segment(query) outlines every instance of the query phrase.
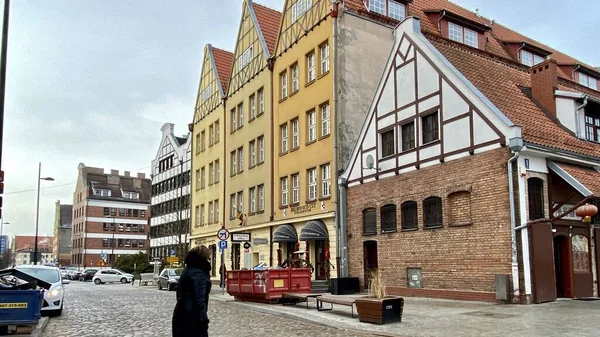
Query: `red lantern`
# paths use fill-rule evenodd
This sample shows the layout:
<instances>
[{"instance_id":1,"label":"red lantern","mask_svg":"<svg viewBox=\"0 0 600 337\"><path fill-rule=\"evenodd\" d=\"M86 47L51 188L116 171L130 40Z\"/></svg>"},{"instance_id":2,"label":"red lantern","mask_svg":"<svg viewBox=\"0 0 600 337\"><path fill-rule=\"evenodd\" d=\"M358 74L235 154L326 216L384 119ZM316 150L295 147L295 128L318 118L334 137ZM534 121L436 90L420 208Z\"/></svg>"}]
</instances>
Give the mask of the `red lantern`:
<instances>
[{"instance_id":1,"label":"red lantern","mask_svg":"<svg viewBox=\"0 0 600 337\"><path fill-rule=\"evenodd\" d=\"M582 217L584 218L593 216L597 214L598 210L598 208L594 205L589 204L585 203L587 204L581 206L577 208L576 213L577 216Z\"/></svg>"}]
</instances>

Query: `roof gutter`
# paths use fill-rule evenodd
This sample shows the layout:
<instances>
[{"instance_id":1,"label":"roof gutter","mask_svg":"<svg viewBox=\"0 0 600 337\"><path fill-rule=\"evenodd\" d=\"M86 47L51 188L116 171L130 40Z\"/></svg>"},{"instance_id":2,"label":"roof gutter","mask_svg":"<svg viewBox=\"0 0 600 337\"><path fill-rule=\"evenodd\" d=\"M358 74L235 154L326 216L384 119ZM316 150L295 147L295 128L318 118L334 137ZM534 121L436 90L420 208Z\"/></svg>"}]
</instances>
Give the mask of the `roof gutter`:
<instances>
[{"instance_id":1,"label":"roof gutter","mask_svg":"<svg viewBox=\"0 0 600 337\"><path fill-rule=\"evenodd\" d=\"M559 158L576 163L582 164L590 166L600 166L600 158L584 155L556 149L540 145L525 142L525 147L523 151L535 153L537 152L546 155L549 153L554 155Z\"/></svg>"},{"instance_id":2,"label":"roof gutter","mask_svg":"<svg viewBox=\"0 0 600 337\"><path fill-rule=\"evenodd\" d=\"M578 138L581 138L581 131L580 120L580 116L579 112L587 106L588 102L588 95L585 95L583 99L585 99L584 100L583 104L576 108L575 114L576 116L576 134Z\"/></svg>"},{"instance_id":3,"label":"roof gutter","mask_svg":"<svg viewBox=\"0 0 600 337\"><path fill-rule=\"evenodd\" d=\"M522 62L521 53L520 53L523 48L525 48L526 45L525 42L521 42L521 46L518 48L517 53L517 60L518 58L519 62Z\"/></svg>"}]
</instances>

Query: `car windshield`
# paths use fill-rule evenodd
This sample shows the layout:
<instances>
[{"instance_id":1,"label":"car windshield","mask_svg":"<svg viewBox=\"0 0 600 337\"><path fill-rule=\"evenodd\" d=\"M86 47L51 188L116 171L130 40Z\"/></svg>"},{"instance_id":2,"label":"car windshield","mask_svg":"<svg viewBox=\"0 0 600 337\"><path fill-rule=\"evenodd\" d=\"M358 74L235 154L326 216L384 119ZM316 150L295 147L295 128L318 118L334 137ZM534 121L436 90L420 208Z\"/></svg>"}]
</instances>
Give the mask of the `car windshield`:
<instances>
[{"instance_id":1,"label":"car windshield","mask_svg":"<svg viewBox=\"0 0 600 337\"><path fill-rule=\"evenodd\" d=\"M117 272L121 274L128 274L120 270L114 269L113 271Z\"/></svg>"},{"instance_id":2,"label":"car windshield","mask_svg":"<svg viewBox=\"0 0 600 337\"><path fill-rule=\"evenodd\" d=\"M19 268L19 270L30 275L40 279L49 283L55 283L59 281L60 279L60 275L56 270L52 269L30 268Z\"/></svg>"},{"instance_id":3,"label":"car windshield","mask_svg":"<svg viewBox=\"0 0 600 337\"><path fill-rule=\"evenodd\" d=\"M180 276L182 272L182 269L173 269L168 271L169 276Z\"/></svg>"}]
</instances>

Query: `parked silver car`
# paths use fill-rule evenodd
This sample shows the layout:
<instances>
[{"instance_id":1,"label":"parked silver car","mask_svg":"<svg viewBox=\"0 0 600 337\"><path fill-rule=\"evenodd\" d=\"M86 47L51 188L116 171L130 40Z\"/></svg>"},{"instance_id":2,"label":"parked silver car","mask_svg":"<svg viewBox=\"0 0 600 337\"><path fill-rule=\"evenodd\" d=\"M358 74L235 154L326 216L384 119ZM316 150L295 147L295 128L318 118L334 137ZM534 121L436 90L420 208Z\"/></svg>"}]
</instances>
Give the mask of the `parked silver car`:
<instances>
[{"instance_id":1,"label":"parked silver car","mask_svg":"<svg viewBox=\"0 0 600 337\"><path fill-rule=\"evenodd\" d=\"M158 281L158 289L161 290L165 288L169 291L173 290L177 288L179 279L183 269L164 269L159 276Z\"/></svg>"}]
</instances>

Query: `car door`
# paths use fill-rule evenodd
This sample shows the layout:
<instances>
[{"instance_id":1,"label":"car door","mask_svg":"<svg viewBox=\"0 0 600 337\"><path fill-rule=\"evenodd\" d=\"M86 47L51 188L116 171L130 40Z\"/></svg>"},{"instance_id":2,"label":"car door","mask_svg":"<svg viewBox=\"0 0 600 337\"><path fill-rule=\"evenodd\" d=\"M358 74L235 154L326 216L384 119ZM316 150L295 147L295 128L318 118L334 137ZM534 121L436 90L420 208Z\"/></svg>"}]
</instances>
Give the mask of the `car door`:
<instances>
[{"instance_id":1,"label":"car door","mask_svg":"<svg viewBox=\"0 0 600 337\"><path fill-rule=\"evenodd\" d=\"M168 275L168 270L163 270L161 277L161 284L163 287L167 287L168 285L169 276Z\"/></svg>"},{"instance_id":2,"label":"car door","mask_svg":"<svg viewBox=\"0 0 600 337\"><path fill-rule=\"evenodd\" d=\"M113 277L114 281L112 282L120 282L120 280L122 277L122 276L121 272L115 270L111 271L113 272Z\"/></svg>"}]
</instances>

